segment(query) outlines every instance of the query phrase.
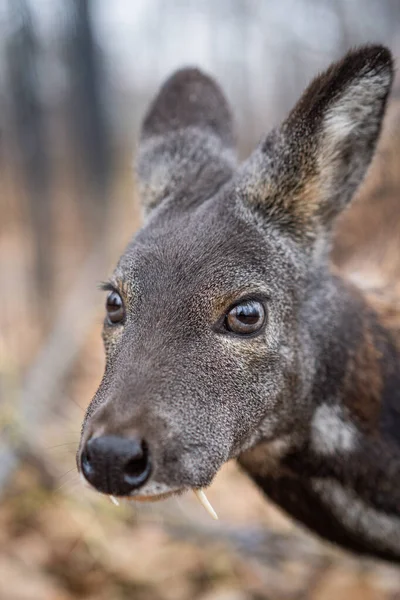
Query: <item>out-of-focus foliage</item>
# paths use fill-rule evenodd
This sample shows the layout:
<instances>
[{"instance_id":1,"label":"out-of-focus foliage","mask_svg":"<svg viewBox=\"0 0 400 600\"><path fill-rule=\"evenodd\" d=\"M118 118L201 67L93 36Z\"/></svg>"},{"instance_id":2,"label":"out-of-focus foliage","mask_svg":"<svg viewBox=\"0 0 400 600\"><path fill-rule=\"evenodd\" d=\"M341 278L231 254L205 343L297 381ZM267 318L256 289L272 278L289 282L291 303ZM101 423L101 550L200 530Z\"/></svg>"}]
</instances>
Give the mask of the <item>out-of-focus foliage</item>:
<instances>
[{"instance_id":1,"label":"out-of-focus foliage","mask_svg":"<svg viewBox=\"0 0 400 600\"><path fill-rule=\"evenodd\" d=\"M390 568L352 559L329 548L299 530L268 503L233 464L225 467L209 494L222 520L212 524L190 497L148 507L124 505L118 508L80 486L74 460L83 413L100 379L103 366L101 342L102 298L95 284L104 279L141 220L131 169L135 138L145 106L163 79L179 66L195 63L217 77L225 90L237 116L238 138L242 156L285 114L310 78L353 45L369 42L385 42L400 56L400 3L396 0L184 0L169 3L165 0L0 0L0 278L2 295L0 321L0 600L144 599L254 600L263 598L364 599L398 598L400 576Z\"/></svg>"}]
</instances>

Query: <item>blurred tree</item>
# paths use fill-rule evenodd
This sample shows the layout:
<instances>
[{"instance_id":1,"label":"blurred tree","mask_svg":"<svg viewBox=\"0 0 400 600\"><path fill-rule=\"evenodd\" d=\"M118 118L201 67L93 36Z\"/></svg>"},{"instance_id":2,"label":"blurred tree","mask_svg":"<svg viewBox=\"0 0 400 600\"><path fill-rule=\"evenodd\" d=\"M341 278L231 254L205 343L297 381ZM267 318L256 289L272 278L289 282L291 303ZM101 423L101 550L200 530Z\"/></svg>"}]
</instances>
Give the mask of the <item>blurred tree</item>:
<instances>
[{"instance_id":1,"label":"blurred tree","mask_svg":"<svg viewBox=\"0 0 400 600\"><path fill-rule=\"evenodd\" d=\"M50 307L50 297L53 280L51 200L49 185L51 170L48 135L41 97L38 63L40 59L40 46L29 4L24 0L8 0L8 17L11 33L7 39L7 86L14 139L13 148L16 152L28 195L26 216L29 221L35 254L34 267L34 281L36 285L36 317L41 321L43 328L49 327L50 310L42 310L44 302Z\"/></svg>"}]
</instances>

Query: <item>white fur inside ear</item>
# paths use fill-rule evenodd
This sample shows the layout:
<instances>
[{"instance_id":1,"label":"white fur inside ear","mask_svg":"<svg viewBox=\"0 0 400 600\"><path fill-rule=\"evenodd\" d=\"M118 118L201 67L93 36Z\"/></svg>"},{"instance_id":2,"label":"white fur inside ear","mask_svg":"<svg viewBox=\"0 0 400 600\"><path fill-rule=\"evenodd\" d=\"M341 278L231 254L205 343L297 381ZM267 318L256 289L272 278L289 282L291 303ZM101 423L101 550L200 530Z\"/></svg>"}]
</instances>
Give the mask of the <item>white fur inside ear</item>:
<instances>
[{"instance_id":1,"label":"white fur inside ear","mask_svg":"<svg viewBox=\"0 0 400 600\"><path fill-rule=\"evenodd\" d=\"M322 404L315 412L312 420L311 429L311 439L312 445L315 451L323 455L331 455L340 452L350 453L356 449L358 441L358 432L355 426L344 418L343 411L339 405L330 406L326 404Z\"/></svg>"},{"instance_id":2,"label":"white fur inside ear","mask_svg":"<svg viewBox=\"0 0 400 600\"><path fill-rule=\"evenodd\" d=\"M325 119L325 132L332 143L337 143L346 138L352 131L356 125L356 121L349 116L346 105L331 110L327 115Z\"/></svg>"},{"instance_id":3,"label":"white fur inside ear","mask_svg":"<svg viewBox=\"0 0 400 600\"><path fill-rule=\"evenodd\" d=\"M347 88L345 92L330 108L327 112L324 119L324 129L328 142L331 146L331 150L334 150L336 145L347 138L355 129L360 128L360 135L367 135L370 129L374 130L378 128L380 120L379 109L383 98L390 82L390 72L384 71L367 75L357 80Z\"/></svg>"}]
</instances>

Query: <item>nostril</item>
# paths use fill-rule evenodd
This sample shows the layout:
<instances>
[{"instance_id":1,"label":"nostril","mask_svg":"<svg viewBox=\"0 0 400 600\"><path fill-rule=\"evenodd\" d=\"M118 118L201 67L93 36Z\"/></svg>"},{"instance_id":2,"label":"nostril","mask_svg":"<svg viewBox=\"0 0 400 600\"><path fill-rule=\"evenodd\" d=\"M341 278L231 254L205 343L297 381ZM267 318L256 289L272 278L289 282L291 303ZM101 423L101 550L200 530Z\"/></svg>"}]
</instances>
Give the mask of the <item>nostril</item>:
<instances>
[{"instance_id":1,"label":"nostril","mask_svg":"<svg viewBox=\"0 0 400 600\"><path fill-rule=\"evenodd\" d=\"M137 452L124 464L124 478L125 482L135 487L143 484L150 474L151 467L149 457L148 447L145 441L142 441L139 452Z\"/></svg>"},{"instance_id":2,"label":"nostril","mask_svg":"<svg viewBox=\"0 0 400 600\"><path fill-rule=\"evenodd\" d=\"M132 459L125 465L124 470L125 475L132 477L136 477L142 474L145 469L146 469L147 465L147 459L145 457Z\"/></svg>"},{"instance_id":3,"label":"nostril","mask_svg":"<svg viewBox=\"0 0 400 600\"><path fill-rule=\"evenodd\" d=\"M81 455L81 468L83 473L86 478L89 478L93 471L92 459L90 451L87 443Z\"/></svg>"}]
</instances>

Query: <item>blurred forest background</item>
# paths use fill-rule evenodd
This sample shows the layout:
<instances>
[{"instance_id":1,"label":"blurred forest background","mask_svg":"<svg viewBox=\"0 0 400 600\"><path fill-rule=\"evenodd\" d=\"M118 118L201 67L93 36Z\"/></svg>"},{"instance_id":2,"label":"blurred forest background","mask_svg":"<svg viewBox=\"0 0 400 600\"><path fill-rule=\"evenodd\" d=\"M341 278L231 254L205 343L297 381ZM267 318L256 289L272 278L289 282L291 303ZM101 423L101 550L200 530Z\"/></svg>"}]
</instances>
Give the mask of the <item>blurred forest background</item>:
<instances>
[{"instance_id":1,"label":"blurred forest background","mask_svg":"<svg viewBox=\"0 0 400 600\"><path fill-rule=\"evenodd\" d=\"M0 565L0 600L260 600L264 599L371 600L400 598L400 572L392 567L352 557L331 548L302 531L266 501L233 464L225 466L208 493L221 519L214 524L190 496L148 506L127 504L117 507L81 486L75 467L75 455L83 413L102 376L103 352L100 337L104 300L96 285L106 277L140 222L140 209L135 193L132 165L136 135L145 106L164 78L178 67L190 64L204 68L219 79L235 110L241 155L245 156L265 132L282 119L311 77L355 44L383 41L400 57L400 0L19 0L0 0ZM399 179L400 122L394 93L380 155L394 157L391 164ZM381 181L389 160L378 160L369 177Z\"/></svg>"}]
</instances>

